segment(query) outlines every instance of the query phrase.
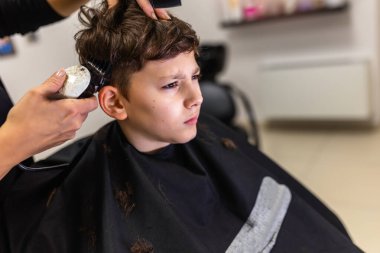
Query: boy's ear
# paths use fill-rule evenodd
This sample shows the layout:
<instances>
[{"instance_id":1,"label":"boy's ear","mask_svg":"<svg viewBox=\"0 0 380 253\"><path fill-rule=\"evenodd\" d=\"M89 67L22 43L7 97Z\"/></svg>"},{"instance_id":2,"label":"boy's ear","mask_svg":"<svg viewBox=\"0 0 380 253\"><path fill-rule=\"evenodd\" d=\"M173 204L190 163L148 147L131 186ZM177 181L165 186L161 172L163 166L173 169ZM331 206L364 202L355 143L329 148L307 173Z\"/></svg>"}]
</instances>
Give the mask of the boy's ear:
<instances>
[{"instance_id":1,"label":"boy's ear","mask_svg":"<svg viewBox=\"0 0 380 253\"><path fill-rule=\"evenodd\" d=\"M105 86L99 91L98 98L100 106L105 113L111 117L114 118L118 120L123 120L127 118L127 114L126 109L122 100L124 99L122 95L116 87L110 86Z\"/></svg>"}]
</instances>

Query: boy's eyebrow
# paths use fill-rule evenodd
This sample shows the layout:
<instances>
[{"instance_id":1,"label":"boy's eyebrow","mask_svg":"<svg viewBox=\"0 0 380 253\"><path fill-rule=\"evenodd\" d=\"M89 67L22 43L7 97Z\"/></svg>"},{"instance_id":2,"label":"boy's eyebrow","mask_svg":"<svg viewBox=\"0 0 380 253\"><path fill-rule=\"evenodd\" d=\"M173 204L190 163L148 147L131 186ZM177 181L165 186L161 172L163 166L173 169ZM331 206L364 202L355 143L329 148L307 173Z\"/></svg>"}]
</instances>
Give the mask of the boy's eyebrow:
<instances>
[{"instance_id":1,"label":"boy's eyebrow","mask_svg":"<svg viewBox=\"0 0 380 253\"><path fill-rule=\"evenodd\" d=\"M185 77L186 76L182 73L180 72L172 75L164 76L159 77L159 79L184 79ZM198 66L193 70L193 74L200 72L200 67Z\"/></svg>"}]
</instances>

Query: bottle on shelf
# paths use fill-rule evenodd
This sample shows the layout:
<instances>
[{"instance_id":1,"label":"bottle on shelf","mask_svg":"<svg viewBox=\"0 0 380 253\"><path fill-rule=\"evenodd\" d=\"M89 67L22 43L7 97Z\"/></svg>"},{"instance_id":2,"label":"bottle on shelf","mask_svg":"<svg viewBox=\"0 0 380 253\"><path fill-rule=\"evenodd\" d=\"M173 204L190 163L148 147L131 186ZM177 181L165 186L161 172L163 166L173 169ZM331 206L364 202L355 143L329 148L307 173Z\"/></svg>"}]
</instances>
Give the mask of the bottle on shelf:
<instances>
[{"instance_id":1,"label":"bottle on shelf","mask_svg":"<svg viewBox=\"0 0 380 253\"><path fill-rule=\"evenodd\" d=\"M219 0L221 1L222 11L222 16L223 22L237 23L242 21L243 19L242 11L241 2L240 0Z\"/></svg>"}]
</instances>

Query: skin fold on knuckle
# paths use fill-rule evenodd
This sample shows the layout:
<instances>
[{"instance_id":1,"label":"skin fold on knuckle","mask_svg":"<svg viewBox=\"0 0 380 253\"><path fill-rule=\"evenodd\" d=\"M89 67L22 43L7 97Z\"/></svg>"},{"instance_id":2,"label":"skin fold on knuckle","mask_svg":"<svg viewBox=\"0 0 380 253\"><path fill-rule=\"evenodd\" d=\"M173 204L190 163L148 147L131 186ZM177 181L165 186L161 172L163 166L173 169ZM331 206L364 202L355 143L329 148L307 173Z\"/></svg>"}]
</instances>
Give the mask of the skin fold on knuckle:
<instances>
[{"instance_id":1,"label":"skin fold on knuckle","mask_svg":"<svg viewBox=\"0 0 380 253\"><path fill-rule=\"evenodd\" d=\"M81 118L79 118L73 125L73 129L75 132L79 130L82 126L84 120Z\"/></svg>"},{"instance_id":2,"label":"skin fold on knuckle","mask_svg":"<svg viewBox=\"0 0 380 253\"><path fill-rule=\"evenodd\" d=\"M22 99L22 101L25 101L31 103L29 104L34 104L39 103L38 101L42 99L41 94L38 90L39 89L34 88L34 89L29 90L26 94Z\"/></svg>"},{"instance_id":3,"label":"skin fold on knuckle","mask_svg":"<svg viewBox=\"0 0 380 253\"><path fill-rule=\"evenodd\" d=\"M70 119L75 118L79 115L80 115L80 110L79 112L78 106L74 101L67 99L66 100L62 107L62 111L64 112L65 118L66 118Z\"/></svg>"}]
</instances>

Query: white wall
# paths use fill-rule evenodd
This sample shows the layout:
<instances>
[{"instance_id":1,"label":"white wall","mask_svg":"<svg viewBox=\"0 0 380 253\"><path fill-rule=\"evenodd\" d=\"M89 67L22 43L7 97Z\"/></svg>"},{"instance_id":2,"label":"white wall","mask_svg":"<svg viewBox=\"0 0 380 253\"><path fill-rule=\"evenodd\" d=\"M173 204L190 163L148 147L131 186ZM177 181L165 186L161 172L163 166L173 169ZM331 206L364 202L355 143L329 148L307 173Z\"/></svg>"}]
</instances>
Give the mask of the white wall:
<instances>
[{"instance_id":1,"label":"white wall","mask_svg":"<svg viewBox=\"0 0 380 253\"><path fill-rule=\"evenodd\" d=\"M229 48L228 62L224 73L220 76L222 80L229 81L244 90L254 104L258 118L262 119L260 104L260 98L257 94L258 68L263 62L274 61L285 61L301 58L355 56L367 57L371 64L371 72L373 84L371 92L372 96L371 102L375 118L379 118L378 102L379 98L379 49L378 0L352 0L349 12L312 16L279 21L266 22L238 27L224 28L220 26L220 12L218 0L182 0L182 7L174 8L173 13L192 24L203 42L225 42ZM40 83L60 67L64 67L76 64L77 60L74 51L74 43L73 36L78 27L75 14L71 18L59 23L38 30L39 42L31 43L19 36L15 37L17 57L0 59L0 74L12 97L16 102L27 89ZM82 136L92 132L109 119L98 109L97 113L92 114L78 135ZM40 155L42 157L50 152Z\"/></svg>"},{"instance_id":2,"label":"white wall","mask_svg":"<svg viewBox=\"0 0 380 253\"><path fill-rule=\"evenodd\" d=\"M263 102L258 94L259 74L258 69L263 63L272 62L285 62L303 59L313 60L315 58L354 58L366 59L370 62L371 88L369 101L372 110L372 122L378 123L379 119L379 79L378 75L379 69L379 41L378 0L351 0L350 9L343 13L336 13L265 22L238 27L223 28L219 27L219 17L214 10L219 10L218 0L207 1L197 0L183 1L183 7L177 11L180 16L192 24L198 32L202 41L214 41L225 40L230 49L229 56L230 60L222 77L223 80L230 81L246 91L254 104L259 120L263 118L261 106Z\"/></svg>"}]
</instances>

